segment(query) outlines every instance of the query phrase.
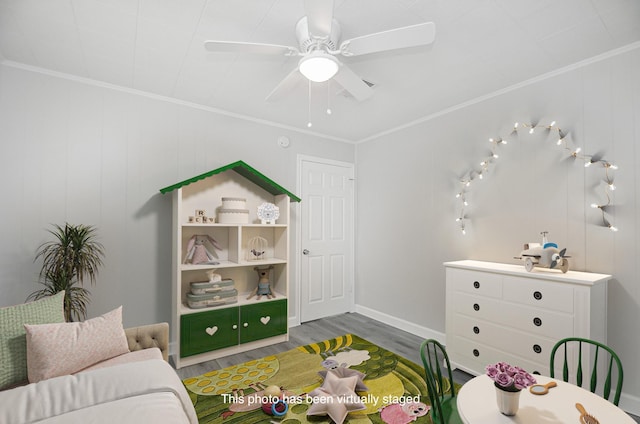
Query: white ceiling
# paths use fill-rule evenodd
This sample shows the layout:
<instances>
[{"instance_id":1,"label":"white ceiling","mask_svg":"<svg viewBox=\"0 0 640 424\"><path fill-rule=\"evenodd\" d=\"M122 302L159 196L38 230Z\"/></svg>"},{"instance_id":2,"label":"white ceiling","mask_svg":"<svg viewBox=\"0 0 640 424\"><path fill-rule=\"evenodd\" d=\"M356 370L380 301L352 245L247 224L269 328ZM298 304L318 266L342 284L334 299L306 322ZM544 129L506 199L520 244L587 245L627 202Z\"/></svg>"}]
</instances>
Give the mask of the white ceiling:
<instances>
[{"instance_id":1,"label":"white ceiling","mask_svg":"<svg viewBox=\"0 0 640 424\"><path fill-rule=\"evenodd\" d=\"M257 42L297 46L294 25L304 13L302 0L0 0L0 59L9 65L21 64L173 98L240 115L306 131L308 119L308 86L303 82L281 101L267 104L264 99L297 64L296 58L206 52L202 44L209 39ZM342 39L429 21L436 24L436 40L431 46L343 59L360 77L376 84L373 97L360 103L342 94L339 85L314 84L312 92L310 131L346 141L360 141L450 107L640 40L640 0L335 0L335 17L342 25ZM325 114L327 99L333 111L331 117Z\"/></svg>"}]
</instances>

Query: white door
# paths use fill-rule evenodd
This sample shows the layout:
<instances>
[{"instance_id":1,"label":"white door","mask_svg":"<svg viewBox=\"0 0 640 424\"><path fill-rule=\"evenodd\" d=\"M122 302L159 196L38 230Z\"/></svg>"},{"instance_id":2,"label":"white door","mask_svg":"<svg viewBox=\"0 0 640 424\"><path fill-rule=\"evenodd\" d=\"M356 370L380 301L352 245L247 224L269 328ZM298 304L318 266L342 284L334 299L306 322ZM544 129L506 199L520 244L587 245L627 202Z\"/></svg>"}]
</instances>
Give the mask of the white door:
<instances>
[{"instance_id":1,"label":"white door","mask_svg":"<svg viewBox=\"0 0 640 424\"><path fill-rule=\"evenodd\" d=\"M300 318L303 322L351 311L354 303L354 258L353 247L354 171L353 164L344 163L312 158L301 158L300 163L301 192L300 217L301 237L299 257L300 262Z\"/></svg>"}]
</instances>

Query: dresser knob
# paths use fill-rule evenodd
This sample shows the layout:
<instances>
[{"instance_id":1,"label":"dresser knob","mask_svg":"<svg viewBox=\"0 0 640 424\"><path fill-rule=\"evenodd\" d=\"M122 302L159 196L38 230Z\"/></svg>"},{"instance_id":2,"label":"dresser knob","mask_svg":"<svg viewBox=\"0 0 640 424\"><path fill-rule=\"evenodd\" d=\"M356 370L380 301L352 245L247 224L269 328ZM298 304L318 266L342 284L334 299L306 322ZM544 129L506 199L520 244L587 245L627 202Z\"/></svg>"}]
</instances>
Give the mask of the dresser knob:
<instances>
[{"instance_id":1,"label":"dresser knob","mask_svg":"<svg viewBox=\"0 0 640 424\"><path fill-rule=\"evenodd\" d=\"M475 289L479 289L480 287L480 283L478 281L474 281L473 285Z\"/></svg>"},{"instance_id":2,"label":"dresser knob","mask_svg":"<svg viewBox=\"0 0 640 424\"><path fill-rule=\"evenodd\" d=\"M478 357L480 354L478 350L479 349L473 349L473 355L476 357Z\"/></svg>"},{"instance_id":3,"label":"dresser knob","mask_svg":"<svg viewBox=\"0 0 640 424\"><path fill-rule=\"evenodd\" d=\"M542 349L540 345L536 344L534 344L533 347L533 351L538 354L542 352Z\"/></svg>"},{"instance_id":4,"label":"dresser knob","mask_svg":"<svg viewBox=\"0 0 640 424\"><path fill-rule=\"evenodd\" d=\"M473 331L475 334L479 334L480 330L479 327L475 326L473 327Z\"/></svg>"},{"instance_id":5,"label":"dresser knob","mask_svg":"<svg viewBox=\"0 0 640 424\"><path fill-rule=\"evenodd\" d=\"M538 291L535 291L533 294L534 299L539 300L543 299L542 298L542 293Z\"/></svg>"},{"instance_id":6,"label":"dresser knob","mask_svg":"<svg viewBox=\"0 0 640 424\"><path fill-rule=\"evenodd\" d=\"M535 317L533 320L534 325L538 327L542 325L542 321L539 317Z\"/></svg>"},{"instance_id":7,"label":"dresser knob","mask_svg":"<svg viewBox=\"0 0 640 424\"><path fill-rule=\"evenodd\" d=\"M473 306L473 308L475 311L479 311L480 309L480 308L479 304L475 303Z\"/></svg>"}]
</instances>

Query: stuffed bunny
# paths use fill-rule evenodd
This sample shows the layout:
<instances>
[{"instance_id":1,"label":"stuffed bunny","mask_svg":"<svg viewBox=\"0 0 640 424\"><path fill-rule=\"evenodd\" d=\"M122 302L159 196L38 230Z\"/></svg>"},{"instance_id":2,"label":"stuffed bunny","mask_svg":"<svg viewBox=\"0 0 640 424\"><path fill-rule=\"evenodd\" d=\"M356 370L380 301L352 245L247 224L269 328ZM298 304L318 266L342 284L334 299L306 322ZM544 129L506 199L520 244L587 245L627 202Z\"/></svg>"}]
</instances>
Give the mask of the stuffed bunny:
<instances>
[{"instance_id":1,"label":"stuffed bunny","mask_svg":"<svg viewBox=\"0 0 640 424\"><path fill-rule=\"evenodd\" d=\"M185 256L184 263L199 264L207 263L210 264L218 264L219 262L215 261L214 257L208 250L204 244L208 241L215 248L213 249L222 250L219 244L215 239L208 235L193 235L189 240L187 246L187 255Z\"/></svg>"}]
</instances>

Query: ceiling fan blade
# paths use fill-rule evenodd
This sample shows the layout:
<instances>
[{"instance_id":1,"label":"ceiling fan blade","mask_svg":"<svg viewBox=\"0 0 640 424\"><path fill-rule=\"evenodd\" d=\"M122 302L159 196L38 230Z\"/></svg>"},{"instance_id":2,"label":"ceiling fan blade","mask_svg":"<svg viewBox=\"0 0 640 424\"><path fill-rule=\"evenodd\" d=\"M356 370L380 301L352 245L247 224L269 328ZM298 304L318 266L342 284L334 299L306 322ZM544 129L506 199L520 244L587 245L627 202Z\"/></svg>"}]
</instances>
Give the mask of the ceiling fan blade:
<instances>
[{"instance_id":1,"label":"ceiling fan blade","mask_svg":"<svg viewBox=\"0 0 640 424\"><path fill-rule=\"evenodd\" d=\"M279 45L259 43L224 41L208 40L210 41L205 41L205 48L209 51L214 52L237 53L269 54L289 56L298 55L299 53L295 47Z\"/></svg>"},{"instance_id":2,"label":"ceiling fan blade","mask_svg":"<svg viewBox=\"0 0 640 424\"><path fill-rule=\"evenodd\" d=\"M340 47L341 53L345 56L355 56L396 49L412 47L431 44L435 38L435 24L431 22L409 26L371 34L354 38L343 42Z\"/></svg>"},{"instance_id":3,"label":"ceiling fan blade","mask_svg":"<svg viewBox=\"0 0 640 424\"><path fill-rule=\"evenodd\" d=\"M297 66L296 68L287 75L272 91L265 99L268 102L276 102L280 100L284 97L296 87L304 77L302 75L298 70Z\"/></svg>"},{"instance_id":4,"label":"ceiling fan blade","mask_svg":"<svg viewBox=\"0 0 640 424\"><path fill-rule=\"evenodd\" d=\"M373 91L368 84L365 83L361 78L345 65L341 63L338 73L332 78L337 82L358 101L362 101L367 99L373 95Z\"/></svg>"},{"instance_id":5,"label":"ceiling fan blade","mask_svg":"<svg viewBox=\"0 0 640 424\"><path fill-rule=\"evenodd\" d=\"M331 33L331 29L333 17L334 1L332 0L304 0L304 9L307 17L309 33L314 36L321 37L326 37Z\"/></svg>"}]
</instances>

